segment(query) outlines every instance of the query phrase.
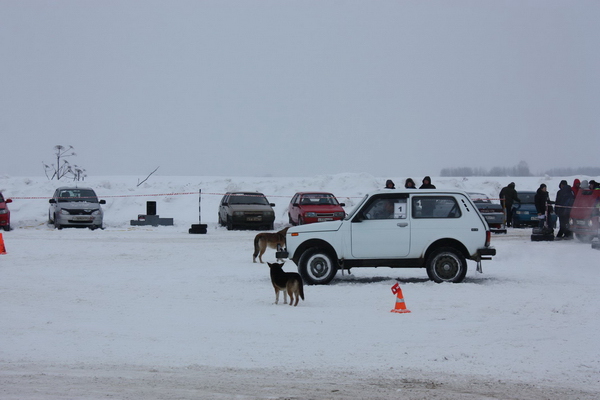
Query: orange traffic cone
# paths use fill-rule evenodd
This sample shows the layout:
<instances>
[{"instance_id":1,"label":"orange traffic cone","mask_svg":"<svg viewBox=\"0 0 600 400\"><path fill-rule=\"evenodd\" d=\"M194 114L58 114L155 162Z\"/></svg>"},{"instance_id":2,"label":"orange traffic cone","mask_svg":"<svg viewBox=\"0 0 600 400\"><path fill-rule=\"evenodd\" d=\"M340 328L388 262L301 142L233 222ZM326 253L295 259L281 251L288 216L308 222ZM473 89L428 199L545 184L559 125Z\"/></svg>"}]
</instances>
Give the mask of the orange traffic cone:
<instances>
[{"instance_id":1,"label":"orange traffic cone","mask_svg":"<svg viewBox=\"0 0 600 400\"><path fill-rule=\"evenodd\" d=\"M401 313L410 313L410 310L407 309L405 303L403 296L402 291L398 283L397 283L391 288L393 293L397 295L395 306L395 308L390 312Z\"/></svg>"},{"instance_id":2,"label":"orange traffic cone","mask_svg":"<svg viewBox=\"0 0 600 400\"><path fill-rule=\"evenodd\" d=\"M0 233L0 254L7 254L3 239L2 233Z\"/></svg>"}]
</instances>

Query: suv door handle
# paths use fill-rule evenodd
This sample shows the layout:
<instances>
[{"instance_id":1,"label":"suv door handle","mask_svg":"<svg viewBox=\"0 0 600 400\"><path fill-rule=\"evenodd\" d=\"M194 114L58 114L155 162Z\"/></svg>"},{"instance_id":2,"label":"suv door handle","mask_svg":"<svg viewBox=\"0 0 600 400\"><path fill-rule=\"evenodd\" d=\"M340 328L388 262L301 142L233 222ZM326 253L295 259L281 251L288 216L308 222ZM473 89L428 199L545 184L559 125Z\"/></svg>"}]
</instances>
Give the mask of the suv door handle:
<instances>
[{"instance_id":1,"label":"suv door handle","mask_svg":"<svg viewBox=\"0 0 600 400\"><path fill-rule=\"evenodd\" d=\"M402 223L397 223L397 226L401 227L405 227L409 225L408 224L407 222L400 222Z\"/></svg>"}]
</instances>

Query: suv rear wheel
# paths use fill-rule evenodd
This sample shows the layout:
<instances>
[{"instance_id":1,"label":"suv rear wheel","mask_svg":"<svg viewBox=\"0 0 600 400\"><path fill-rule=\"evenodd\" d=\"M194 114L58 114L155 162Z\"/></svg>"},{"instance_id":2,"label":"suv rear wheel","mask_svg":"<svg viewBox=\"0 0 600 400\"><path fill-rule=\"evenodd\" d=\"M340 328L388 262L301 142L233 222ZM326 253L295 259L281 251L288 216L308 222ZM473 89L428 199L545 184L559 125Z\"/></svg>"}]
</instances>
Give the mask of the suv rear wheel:
<instances>
[{"instance_id":1,"label":"suv rear wheel","mask_svg":"<svg viewBox=\"0 0 600 400\"><path fill-rule=\"evenodd\" d=\"M426 264L427 273L430 279L438 283L445 282L449 282L458 283L463 281L466 275L467 269L467 265L465 257L459 251L452 247L442 247L432 252L428 258Z\"/></svg>"},{"instance_id":2,"label":"suv rear wheel","mask_svg":"<svg viewBox=\"0 0 600 400\"><path fill-rule=\"evenodd\" d=\"M298 263L299 272L305 283L312 285L321 284L327 284L333 279L337 272L337 266L334 259L330 254L330 253L319 247L313 247L305 251L301 256Z\"/></svg>"}]
</instances>

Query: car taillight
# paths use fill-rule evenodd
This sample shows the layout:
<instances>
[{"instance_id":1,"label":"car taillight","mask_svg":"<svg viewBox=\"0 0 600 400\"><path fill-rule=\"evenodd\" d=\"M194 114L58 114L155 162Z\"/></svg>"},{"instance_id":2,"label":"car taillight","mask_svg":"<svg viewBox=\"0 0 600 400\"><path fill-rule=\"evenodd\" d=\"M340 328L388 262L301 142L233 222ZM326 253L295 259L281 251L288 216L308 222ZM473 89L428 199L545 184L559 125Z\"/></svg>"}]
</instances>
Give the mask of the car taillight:
<instances>
[{"instance_id":1,"label":"car taillight","mask_svg":"<svg viewBox=\"0 0 600 400\"><path fill-rule=\"evenodd\" d=\"M491 231L487 230L489 231L486 231L486 238L485 247L489 247L490 246L491 238Z\"/></svg>"}]
</instances>

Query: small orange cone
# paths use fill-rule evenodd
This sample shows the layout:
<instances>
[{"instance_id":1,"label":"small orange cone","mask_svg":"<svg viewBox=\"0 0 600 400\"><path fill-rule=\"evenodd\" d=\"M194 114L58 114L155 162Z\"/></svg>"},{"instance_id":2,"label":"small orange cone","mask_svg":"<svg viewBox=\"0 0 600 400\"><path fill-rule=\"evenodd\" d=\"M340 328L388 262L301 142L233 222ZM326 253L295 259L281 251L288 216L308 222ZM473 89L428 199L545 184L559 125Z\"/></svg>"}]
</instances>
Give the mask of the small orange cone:
<instances>
[{"instance_id":1,"label":"small orange cone","mask_svg":"<svg viewBox=\"0 0 600 400\"><path fill-rule=\"evenodd\" d=\"M7 254L3 239L2 233L0 233L0 255L2 255Z\"/></svg>"},{"instance_id":2,"label":"small orange cone","mask_svg":"<svg viewBox=\"0 0 600 400\"><path fill-rule=\"evenodd\" d=\"M397 295L396 299L395 308L390 312L401 313L410 313L410 310L407 309L405 303L403 296L402 291L398 283L396 283L391 289L393 293Z\"/></svg>"}]
</instances>

